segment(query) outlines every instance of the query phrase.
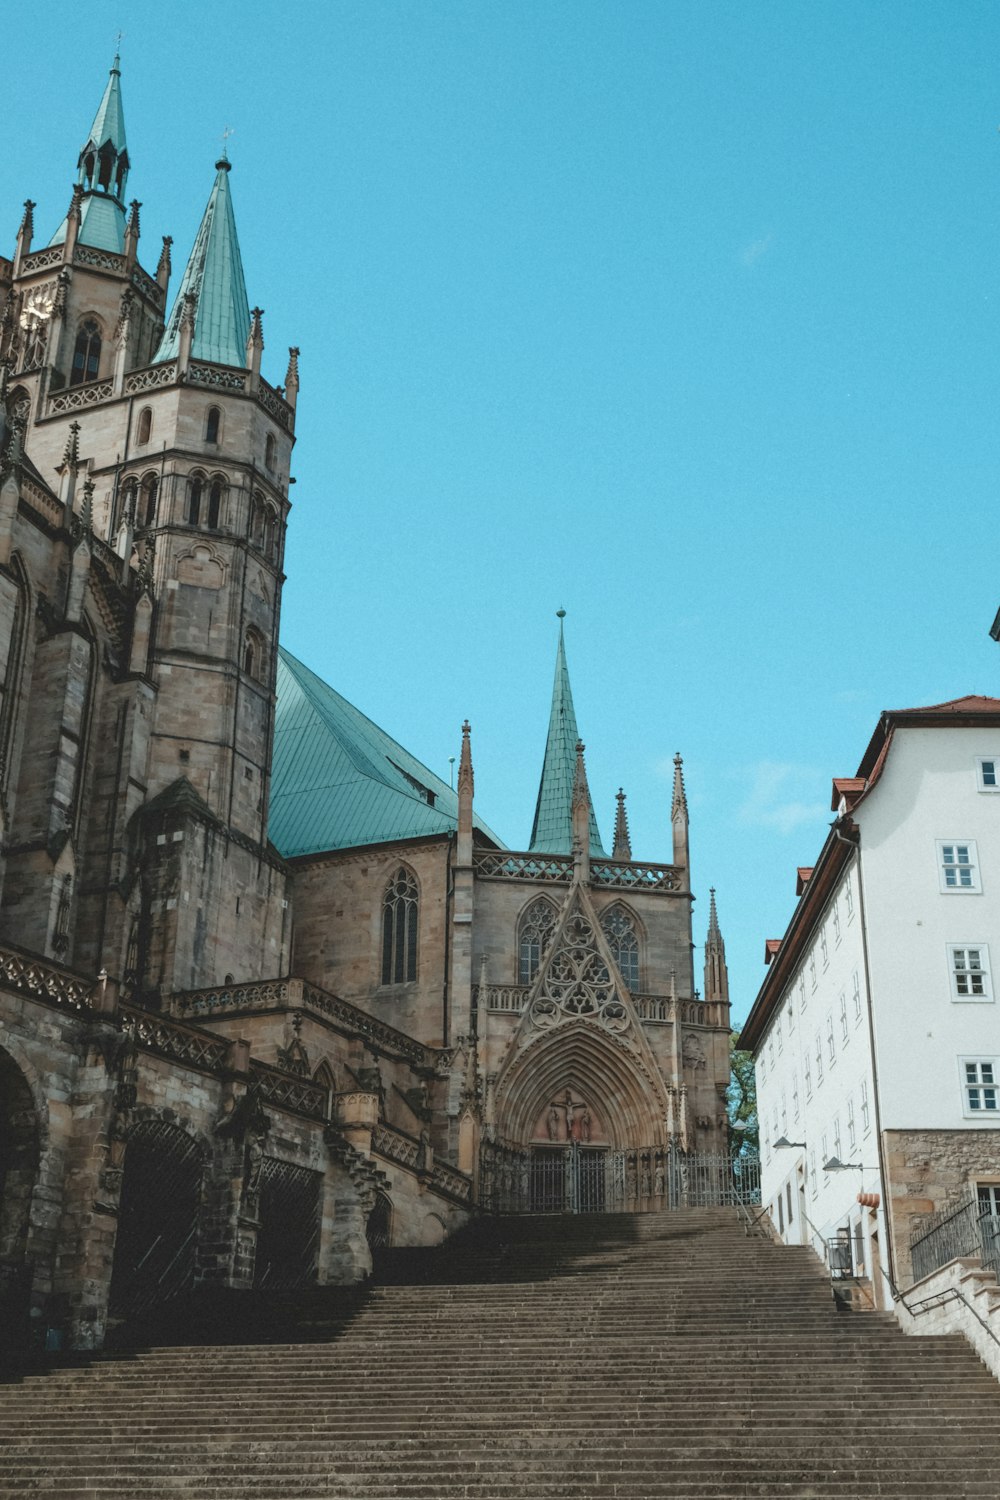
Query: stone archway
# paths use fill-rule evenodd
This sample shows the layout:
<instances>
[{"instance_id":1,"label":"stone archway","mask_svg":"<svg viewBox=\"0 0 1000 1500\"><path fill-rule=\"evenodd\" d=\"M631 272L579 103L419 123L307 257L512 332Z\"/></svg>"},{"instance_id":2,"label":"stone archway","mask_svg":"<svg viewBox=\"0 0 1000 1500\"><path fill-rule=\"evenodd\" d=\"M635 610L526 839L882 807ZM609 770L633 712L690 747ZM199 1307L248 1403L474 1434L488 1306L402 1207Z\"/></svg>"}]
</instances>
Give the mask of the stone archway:
<instances>
[{"instance_id":1,"label":"stone archway","mask_svg":"<svg viewBox=\"0 0 1000 1500\"><path fill-rule=\"evenodd\" d=\"M24 1342L27 1338L32 1269L28 1252L32 1202L40 1163L40 1123L30 1085L11 1055L0 1047L0 1322L12 1344Z\"/></svg>"}]
</instances>

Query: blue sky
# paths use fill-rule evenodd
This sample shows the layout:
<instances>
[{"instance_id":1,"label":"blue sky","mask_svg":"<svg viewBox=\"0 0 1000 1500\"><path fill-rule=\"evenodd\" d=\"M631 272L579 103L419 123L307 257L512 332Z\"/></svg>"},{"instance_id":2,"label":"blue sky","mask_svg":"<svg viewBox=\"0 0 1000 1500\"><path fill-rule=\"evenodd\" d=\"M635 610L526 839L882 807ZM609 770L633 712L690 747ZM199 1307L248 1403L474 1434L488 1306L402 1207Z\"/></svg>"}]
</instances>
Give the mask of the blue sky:
<instances>
[{"instance_id":1,"label":"blue sky","mask_svg":"<svg viewBox=\"0 0 1000 1500\"><path fill-rule=\"evenodd\" d=\"M289 343L303 348L283 633L288 647L443 775L471 718L480 812L516 848L528 840L542 756L560 605L592 792L607 841L619 783L626 787L635 856L668 860L671 756L683 751L691 806L696 938L703 938L709 884L716 884L737 1018L746 1014L761 979L764 938L782 932L793 907L795 865L812 863L828 825L830 777L853 772L881 710L1000 689L1000 655L986 633L1000 600L992 525L1000 476L997 417L1000 160L1000 6L967 0L601 3L561 0L217 6L62 2L5 16L3 49L15 60L0 178L10 254L24 197L34 197L39 240L59 224L120 26L132 193L143 201L141 259L153 268L162 233L173 234L178 275L209 191L223 127L231 127L232 186L251 300L266 308L264 374L281 381Z\"/></svg>"}]
</instances>

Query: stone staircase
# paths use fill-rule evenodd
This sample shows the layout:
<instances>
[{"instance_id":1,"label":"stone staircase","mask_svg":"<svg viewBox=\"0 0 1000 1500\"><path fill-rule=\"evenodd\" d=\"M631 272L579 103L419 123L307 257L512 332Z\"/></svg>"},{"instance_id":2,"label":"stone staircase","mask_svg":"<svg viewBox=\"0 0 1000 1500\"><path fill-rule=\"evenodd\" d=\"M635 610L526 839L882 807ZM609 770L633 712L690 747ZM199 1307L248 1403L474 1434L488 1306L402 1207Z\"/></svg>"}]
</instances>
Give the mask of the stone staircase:
<instances>
[{"instance_id":1,"label":"stone staircase","mask_svg":"<svg viewBox=\"0 0 1000 1500\"><path fill-rule=\"evenodd\" d=\"M729 1210L692 1210L640 1216L547 1217L481 1221L437 1251L392 1252L362 1295L319 1289L265 1315L264 1304L247 1303L243 1334L259 1343L166 1345L0 1384L0 1495L143 1500L509 1500L698 1500L703 1497L947 1500L1000 1494L1000 1388L960 1338L914 1339L902 1335L891 1315L838 1313L827 1282L808 1251L749 1237Z\"/></svg>"}]
</instances>

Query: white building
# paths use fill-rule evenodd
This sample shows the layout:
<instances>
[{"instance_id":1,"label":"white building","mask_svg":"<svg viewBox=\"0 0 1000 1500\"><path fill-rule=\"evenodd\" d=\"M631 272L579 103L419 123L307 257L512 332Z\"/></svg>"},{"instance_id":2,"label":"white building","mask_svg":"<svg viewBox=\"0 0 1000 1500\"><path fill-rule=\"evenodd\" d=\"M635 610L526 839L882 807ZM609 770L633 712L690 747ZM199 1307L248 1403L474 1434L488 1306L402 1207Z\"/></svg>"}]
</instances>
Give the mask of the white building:
<instances>
[{"instance_id":1,"label":"white building","mask_svg":"<svg viewBox=\"0 0 1000 1500\"><path fill-rule=\"evenodd\" d=\"M912 1282L910 1246L931 1218L975 1195L995 1213L1000 1192L1000 1033L991 963L1000 967L1000 700L971 696L933 707L884 712L854 778L833 781L834 822L814 868L798 870L797 904L783 939L767 943L768 972L742 1032L741 1044L756 1057L763 1199L782 1238L816 1245L849 1235L854 1266L871 1276L879 1303L889 1301L884 1272L902 1289ZM826 1167L832 1158L850 1166L846 1171Z\"/></svg>"}]
</instances>

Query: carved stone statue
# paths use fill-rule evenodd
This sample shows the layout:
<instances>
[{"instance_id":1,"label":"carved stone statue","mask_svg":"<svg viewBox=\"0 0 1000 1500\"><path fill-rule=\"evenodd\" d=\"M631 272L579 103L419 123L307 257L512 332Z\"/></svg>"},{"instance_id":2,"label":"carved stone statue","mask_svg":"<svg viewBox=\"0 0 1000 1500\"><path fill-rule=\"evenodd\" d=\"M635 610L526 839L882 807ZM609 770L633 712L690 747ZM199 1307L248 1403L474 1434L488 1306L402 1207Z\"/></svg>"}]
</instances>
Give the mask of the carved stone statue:
<instances>
[{"instance_id":1,"label":"carved stone statue","mask_svg":"<svg viewBox=\"0 0 1000 1500\"><path fill-rule=\"evenodd\" d=\"M557 1106L553 1103L550 1107L547 1118L547 1129L549 1140L558 1141L563 1138L563 1119Z\"/></svg>"},{"instance_id":2,"label":"carved stone statue","mask_svg":"<svg viewBox=\"0 0 1000 1500\"><path fill-rule=\"evenodd\" d=\"M585 1104L579 1122L579 1137L584 1143L589 1143L591 1139L592 1124L592 1120L589 1109Z\"/></svg>"}]
</instances>

